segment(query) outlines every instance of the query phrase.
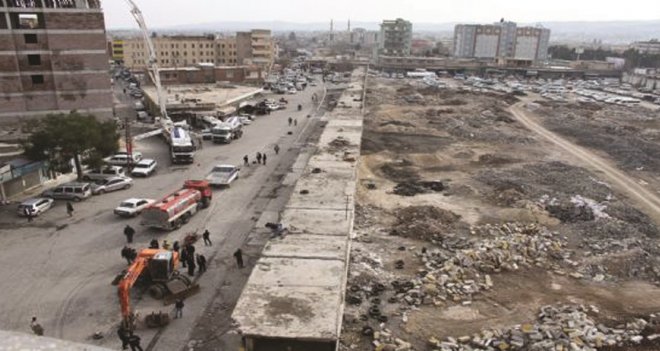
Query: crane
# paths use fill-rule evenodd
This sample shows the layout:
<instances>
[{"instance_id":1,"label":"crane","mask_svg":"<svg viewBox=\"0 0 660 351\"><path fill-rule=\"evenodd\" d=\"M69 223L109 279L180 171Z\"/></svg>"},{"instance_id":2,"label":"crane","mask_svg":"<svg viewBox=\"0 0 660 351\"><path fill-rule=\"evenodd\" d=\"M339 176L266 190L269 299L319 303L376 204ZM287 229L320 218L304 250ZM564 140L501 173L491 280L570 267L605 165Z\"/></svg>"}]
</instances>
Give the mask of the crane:
<instances>
[{"instance_id":1,"label":"crane","mask_svg":"<svg viewBox=\"0 0 660 351\"><path fill-rule=\"evenodd\" d=\"M171 131L173 124L167 113L166 104L167 102L161 83L157 58L156 51L152 41L145 21L141 11L133 0L125 0L131 8L130 12L136 21L139 27L145 43L147 47L149 55L147 65L149 75L156 88L159 108L160 108L161 116L160 122L163 134L167 139ZM132 152L132 141L128 137L126 141L127 147L127 151L129 154L129 159Z\"/></svg>"}]
</instances>

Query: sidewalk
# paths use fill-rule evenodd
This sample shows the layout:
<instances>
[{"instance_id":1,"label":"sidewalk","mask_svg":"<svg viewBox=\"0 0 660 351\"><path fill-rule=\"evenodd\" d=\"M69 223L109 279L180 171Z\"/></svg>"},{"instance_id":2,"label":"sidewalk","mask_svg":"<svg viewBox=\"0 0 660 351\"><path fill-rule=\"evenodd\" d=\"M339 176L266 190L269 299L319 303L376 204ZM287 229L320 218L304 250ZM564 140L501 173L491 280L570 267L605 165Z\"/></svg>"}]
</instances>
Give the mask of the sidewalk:
<instances>
[{"instance_id":1,"label":"sidewalk","mask_svg":"<svg viewBox=\"0 0 660 351\"><path fill-rule=\"evenodd\" d=\"M62 184L73 181L77 179L77 175L74 171L74 173L66 174L61 175L54 179L49 180L41 184L28 189L21 193L7 198L10 203L16 202L19 203L26 199L40 195L43 191L49 188Z\"/></svg>"}]
</instances>

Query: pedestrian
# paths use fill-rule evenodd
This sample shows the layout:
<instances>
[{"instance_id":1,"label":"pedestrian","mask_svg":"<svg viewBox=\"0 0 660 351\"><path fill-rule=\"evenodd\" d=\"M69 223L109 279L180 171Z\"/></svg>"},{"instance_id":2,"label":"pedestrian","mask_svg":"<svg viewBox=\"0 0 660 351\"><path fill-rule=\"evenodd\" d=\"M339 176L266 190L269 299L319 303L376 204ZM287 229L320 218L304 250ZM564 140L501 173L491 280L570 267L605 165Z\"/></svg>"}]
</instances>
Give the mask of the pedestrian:
<instances>
[{"instance_id":1,"label":"pedestrian","mask_svg":"<svg viewBox=\"0 0 660 351\"><path fill-rule=\"evenodd\" d=\"M184 246L181 250L181 255L180 259L182 263L182 267L186 269L188 257L188 253L187 246Z\"/></svg>"},{"instance_id":2,"label":"pedestrian","mask_svg":"<svg viewBox=\"0 0 660 351\"><path fill-rule=\"evenodd\" d=\"M291 126L292 124L293 119L290 117L288 119L288 125Z\"/></svg>"},{"instance_id":3,"label":"pedestrian","mask_svg":"<svg viewBox=\"0 0 660 351\"><path fill-rule=\"evenodd\" d=\"M159 244L157 239L153 238L150 242L150 244L149 248L152 249L157 249L159 248Z\"/></svg>"},{"instance_id":4,"label":"pedestrian","mask_svg":"<svg viewBox=\"0 0 660 351\"><path fill-rule=\"evenodd\" d=\"M33 218L31 209L30 208L26 206L25 208L24 206L23 212L26 217L28 221L28 222L32 222Z\"/></svg>"},{"instance_id":5,"label":"pedestrian","mask_svg":"<svg viewBox=\"0 0 660 351\"><path fill-rule=\"evenodd\" d=\"M277 143L274 147L274 152L275 150L276 155L278 155L280 148L278 144Z\"/></svg>"},{"instance_id":6,"label":"pedestrian","mask_svg":"<svg viewBox=\"0 0 660 351\"><path fill-rule=\"evenodd\" d=\"M128 342L129 340L129 346L131 347L131 351L144 351L141 346L140 343L141 339L138 335L134 334L131 334L129 337Z\"/></svg>"},{"instance_id":7,"label":"pedestrian","mask_svg":"<svg viewBox=\"0 0 660 351\"><path fill-rule=\"evenodd\" d=\"M73 206L70 201L67 201L66 206L67 213L69 217L72 217L74 213L74 209Z\"/></svg>"},{"instance_id":8,"label":"pedestrian","mask_svg":"<svg viewBox=\"0 0 660 351\"><path fill-rule=\"evenodd\" d=\"M176 319L178 318L182 318L182 310L184 306L184 304L183 300L179 299L177 299L175 303L175 314L174 318Z\"/></svg>"},{"instance_id":9,"label":"pedestrian","mask_svg":"<svg viewBox=\"0 0 660 351\"><path fill-rule=\"evenodd\" d=\"M127 89L123 88L123 94L126 94L126 90Z\"/></svg>"},{"instance_id":10,"label":"pedestrian","mask_svg":"<svg viewBox=\"0 0 660 351\"><path fill-rule=\"evenodd\" d=\"M137 257L137 253L136 249L132 248L129 248L129 253L130 263L133 263Z\"/></svg>"},{"instance_id":11,"label":"pedestrian","mask_svg":"<svg viewBox=\"0 0 660 351\"><path fill-rule=\"evenodd\" d=\"M206 271L206 259L204 255L200 254L198 254L197 257L197 264L199 268L199 273L200 275Z\"/></svg>"},{"instance_id":12,"label":"pedestrian","mask_svg":"<svg viewBox=\"0 0 660 351\"><path fill-rule=\"evenodd\" d=\"M129 263L129 266L132 262L131 257L131 250L128 246L124 246L122 250L121 251L121 257L126 259L128 265Z\"/></svg>"},{"instance_id":13,"label":"pedestrian","mask_svg":"<svg viewBox=\"0 0 660 351\"><path fill-rule=\"evenodd\" d=\"M260 152L257 152L256 155L257 163L260 164L261 164L262 156Z\"/></svg>"},{"instance_id":14,"label":"pedestrian","mask_svg":"<svg viewBox=\"0 0 660 351\"><path fill-rule=\"evenodd\" d=\"M203 234L203 239L205 246L212 246L212 243L209 237L210 235L210 234L207 228Z\"/></svg>"},{"instance_id":15,"label":"pedestrian","mask_svg":"<svg viewBox=\"0 0 660 351\"><path fill-rule=\"evenodd\" d=\"M246 155L243 157L244 163L245 166L249 166L249 160L248 155Z\"/></svg>"},{"instance_id":16,"label":"pedestrian","mask_svg":"<svg viewBox=\"0 0 660 351\"><path fill-rule=\"evenodd\" d=\"M188 275L190 276L194 276L195 269L196 267L195 260L195 256L189 252L188 260L187 264L188 270Z\"/></svg>"},{"instance_id":17,"label":"pedestrian","mask_svg":"<svg viewBox=\"0 0 660 351\"><path fill-rule=\"evenodd\" d=\"M240 248L236 250L234 254L233 254L236 260L237 264L239 268L243 268L244 267L242 255L242 251Z\"/></svg>"},{"instance_id":18,"label":"pedestrian","mask_svg":"<svg viewBox=\"0 0 660 351\"><path fill-rule=\"evenodd\" d=\"M135 233L135 231L130 225L126 225L124 229L124 235L126 236L127 242L128 243L132 243L133 241L133 237Z\"/></svg>"},{"instance_id":19,"label":"pedestrian","mask_svg":"<svg viewBox=\"0 0 660 351\"><path fill-rule=\"evenodd\" d=\"M297 119L298 118L294 119L294 126L297 126L298 122L297 123Z\"/></svg>"},{"instance_id":20,"label":"pedestrian","mask_svg":"<svg viewBox=\"0 0 660 351\"><path fill-rule=\"evenodd\" d=\"M42 336L44 335L44 330L42 326L37 322L37 318L36 317L32 317L32 320L30 326L35 335Z\"/></svg>"},{"instance_id":21,"label":"pedestrian","mask_svg":"<svg viewBox=\"0 0 660 351\"><path fill-rule=\"evenodd\" d=\"M267 157L265 153L264 153L262 157L263 163L263 165L266 165L267 159Z\"/></svg>"},{"instance_id":22,"label":"pedestrian","mask_svg":"<svg viewBox=\"0 0 660 351\"><path fill-rule=\"evenodd\" d=\"M174 241L172 248L172 252L173 251L178 253L180 248L179 243L178 241Z\"/></svg>"},{"instance_id":23,"label":"pedestrian","mask_svg":"<svg viewBox=\"0 0 660 351\"><path fill-rule=\"evenodd\" d=\"M122 325L118 328L117 332L118 336L120 339L122 343L122 350L127 350L129 343L129 331Z\"/></svg>"},{"instance_id":24,"label":"pedestrian","mask_svg":"<svg viewBox=\"0 0 660 351\"><path fill-rule=\"evenodd\" d=\"M170 245L166 239L163 242L162 247L164 250L168 250L170 249Z\"/></svg>"}]
</instances>

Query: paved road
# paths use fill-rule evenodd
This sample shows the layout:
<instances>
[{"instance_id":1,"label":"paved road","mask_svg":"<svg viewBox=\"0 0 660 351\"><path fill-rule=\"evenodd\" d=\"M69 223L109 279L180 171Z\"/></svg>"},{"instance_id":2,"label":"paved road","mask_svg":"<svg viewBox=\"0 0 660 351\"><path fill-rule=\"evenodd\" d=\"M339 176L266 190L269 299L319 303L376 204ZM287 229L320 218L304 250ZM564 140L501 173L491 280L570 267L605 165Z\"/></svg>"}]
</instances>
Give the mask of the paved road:
<instances>
[{"instance_id":1,"label":"paved road","mask_svg":"<svg viewBox=\"0 0 660 351\"><path fill-rule=\"evenodd\" d=\"M582 163L585 167L595 170L620 191L630 197L648 215L658 224L660 224L660 198L640 184L633 178L611 165L611 163L588 150L574 144L560 136L548 130L538 123L524 107L525 102L521 102L512 106L510 110L514 117L527 128L561 148L573 156Z\"/></svg>"},{"instance_id":2,"label":"paved road","mask_svg":"<svg viewBox=\"0 0 660 351\"><path fill-rule=\"evenodd\" d=\"M67 218L62 202L31 224L12 215L10 208L2 208L0 224L0 279L3 283L1 304L0 328L28 332L30 318L37 315L49 336L115 347L119 347L114 328L120 317L115 287L110 284L115 275L126 267L119 253L126 241L121 231L127 223L138 229L135 248L146 247L152 238L178 240L188 231L209 228L215 245L208 247L197 245L198 250L211 259L208 273L200 278L202 293L188 300L183 319L174 321L171 330L184 330L176 324L193 325L197 314L204 310L218 283L228 274L239 274L231 263L231 254L237 247L248 245L247 236L264 210L276 216L279 193L282 183L292 181L286 175L312 130L311 126L316 119L304 117L312 110L311 97L313 91L321 95L322 87L316 87L286 98L290 100L289 109L258 118L246 130L244 137L228 145L214 145L207 141L195 164L187 167L169 165L167 149L159 139L148 139L135 146L147 157L157 158L161 166L156 175L145 179L136 179L134 187L128 190L97 196L75 205L74 218ZM214 163L242 164L242 155L249 154L252 160L257 151L268 154L268 165L243 167L240 178L228 189L216 191L212 206L196 215L186 226L175 232L163 232L140 228L138 219L123 220L114 217L111 210L123 199L134 196L158 198L179 187L184 180L203 177ZM143 314L153 308L168 310L146 297L141 301L133 301ZM174 344L164 343L153 349L161 350L180 349L173 346L185 341L175 332L171 337ZM105 339L93 342L89 337L97 331L103 333ZM289 127L286 120L290 116L298 119L298 127ZM272 150L276 142L282 148L277 157ZM157 340L167 341L170 336L166 331ZM154 333L145 330L143 336L148 341ZM299 102L304 106L302 113L294 110ZM134 288L134 300L142 295ZM257 257L247 257L249 263Z\"/></svg>"}]
</instances>

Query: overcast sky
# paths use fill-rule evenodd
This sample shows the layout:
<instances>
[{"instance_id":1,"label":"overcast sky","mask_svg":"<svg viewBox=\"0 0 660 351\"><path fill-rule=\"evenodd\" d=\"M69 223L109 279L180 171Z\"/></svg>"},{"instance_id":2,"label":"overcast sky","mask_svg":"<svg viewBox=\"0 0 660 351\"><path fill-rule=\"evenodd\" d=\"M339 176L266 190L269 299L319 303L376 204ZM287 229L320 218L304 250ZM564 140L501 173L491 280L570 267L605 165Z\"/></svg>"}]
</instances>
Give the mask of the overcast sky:
<instances>
[{"instance_id":1,"label":"overcast sky","mask_svg":"<svg viewBox=\"0 0 660 351\"><path fill-rule=\"evenodd\" d=\"M344 23L349 18L355 21L378 21L400 17L416 22L438 23L449 22L494 22L503 17L512 21L530 23L549 21L600 21L623 20L649 20L660 19L660 0L552 0L548 1L520 0L259 0L134 0L142 10L149 28L228 21L234 22L271 21L304 22L329 22L332 17L337 22ZM121 0L102 0L108 28L137 28L130 14L127 3Z\"/></svg>"}]
</instances>

